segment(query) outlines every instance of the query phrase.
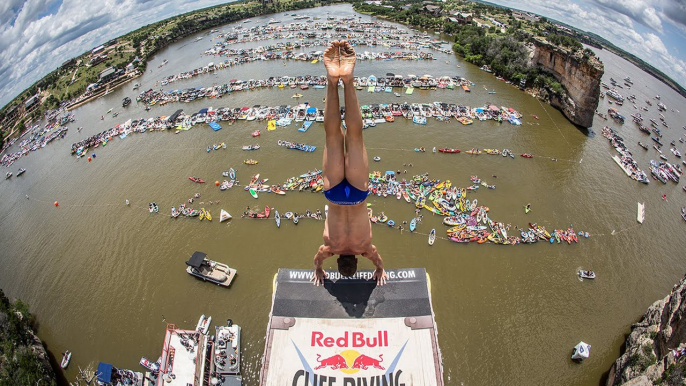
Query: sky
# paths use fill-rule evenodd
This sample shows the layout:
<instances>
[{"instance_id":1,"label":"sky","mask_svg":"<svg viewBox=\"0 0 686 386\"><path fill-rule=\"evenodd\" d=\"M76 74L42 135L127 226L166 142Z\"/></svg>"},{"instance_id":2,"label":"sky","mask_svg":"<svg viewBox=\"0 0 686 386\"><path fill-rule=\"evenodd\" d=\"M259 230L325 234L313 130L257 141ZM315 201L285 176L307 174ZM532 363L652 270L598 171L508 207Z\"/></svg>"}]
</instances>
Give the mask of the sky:
<instances>
[{"instance_id":1,"label":"sky","mask_svg":"<svg viewBox=\"0 0 686 386\"><path fill-rule=\"evenodd\" d=\"M69 59L139 27L185 12L224 3L226 0L0 0L0 106L4 106L18 94ZM664 72L682 85L686 87L686 0L490 0L495 3L540 14L600 35L622 48L640 57Z\"/></svg>"}]
</instances>

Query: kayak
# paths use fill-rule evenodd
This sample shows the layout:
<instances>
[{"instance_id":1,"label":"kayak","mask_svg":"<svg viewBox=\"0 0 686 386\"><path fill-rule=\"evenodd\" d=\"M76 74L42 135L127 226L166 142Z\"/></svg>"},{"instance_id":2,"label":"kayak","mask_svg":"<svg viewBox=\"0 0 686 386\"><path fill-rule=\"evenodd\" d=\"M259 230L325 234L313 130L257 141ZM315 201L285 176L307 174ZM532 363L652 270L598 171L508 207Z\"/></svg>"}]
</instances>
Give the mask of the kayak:
<instances>
[{"instance_id":1,"label":"kayak","mask_svg":"<svg viewBox=\"0 0 686 386\"><path fill-rule=\"evenodd\" d=\"M531 207L529 205L525 205L524 207L525 211L525 214L527 214L531 211Z\"/></svg>"},{"instance_id":2,"label":"kayak","mask_svg":"<svg viewBox=\"0 0 686 386\"><path fill-rule=\"evenodd\" d=\"M436 230L434 229L433 228L430 232L428 240L428 244L431 245L433 245L435 241L436 235Z\"/></svg>"},{"instance_id":3,"label":"kayak","mask_svg":"<svg viewBox=\"0 0 686 386\"><path fill-rule=\"evenodd\" d=\"M275 212L275 221L278 229L279 227L280 229L281 218L279 213L277 209Z\"/></svg>"},{"instance_id":4,"label":"kayak","mask_svg":"<svg viewBox=\"0 0 686 386\"><path fill-rule=\"evenodd\" d=\"M192 181L198 183L205 183L205 181L199 178L191 176L187 177Z\"/></svg>"},{"instance_id":5,"label":"kayak","mask_svg":"<svg viewBox=\"0 0 686 386\"><path fill-rule=\"evenodd\" d=\"M249 188L249 192L252 197L256 199L258 198L258 195L254 189L254 188L250 187L252 188Z\"/></svg>"},{"instance_id":6,"label":"kayak","mask_svg":"<svg viewBox=\"0 0 686 386\"><path fill-rule=\"evenodd\" d=\"M222 209L221 208L220 215L220 222L222 222L231 219L232 217L229 213Z\"/></svg>"},{"instance_id":7,"label":"kayak","mask_svg":"<svg viewBox=\"0 0 686 386\"><path fill-rule=\"evenodd\" d=\"M416 228L417 224L417 218L413 218L410 223L409 225L409 229L412 233Z\"/></svg>"}]
</instances>

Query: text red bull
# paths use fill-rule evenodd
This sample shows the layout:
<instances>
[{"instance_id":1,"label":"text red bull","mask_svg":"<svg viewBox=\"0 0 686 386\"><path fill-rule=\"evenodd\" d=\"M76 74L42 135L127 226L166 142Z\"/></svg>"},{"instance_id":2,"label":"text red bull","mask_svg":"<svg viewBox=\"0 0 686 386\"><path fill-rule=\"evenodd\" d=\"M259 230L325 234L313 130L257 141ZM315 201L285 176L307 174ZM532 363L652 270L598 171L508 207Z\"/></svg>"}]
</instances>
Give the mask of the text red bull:
<instances>
[{"instance_id":1,"label":"text red bull","mask_svg":"<svg viewBox=\"0 0 686 386\"><path fill-rule=\"evenodd\" d=\"M311 347L332 347L336 346L341 348L346 347L388 347L388 331L378 331L376 336L367 336L362 332L344 332L343 336L337 337L325 336L324 333L317 331L312 331L311 342Z\"/></svg>"}]
</instances>

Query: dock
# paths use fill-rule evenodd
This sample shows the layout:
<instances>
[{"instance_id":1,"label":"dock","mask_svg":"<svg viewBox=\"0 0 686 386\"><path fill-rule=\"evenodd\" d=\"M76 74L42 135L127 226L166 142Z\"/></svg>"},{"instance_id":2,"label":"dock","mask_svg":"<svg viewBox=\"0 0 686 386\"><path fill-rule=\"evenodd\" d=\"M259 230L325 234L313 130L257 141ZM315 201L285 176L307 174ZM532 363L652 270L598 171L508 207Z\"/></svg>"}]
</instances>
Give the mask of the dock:
<instances>
[{"instance_id":1,"label":"dock","mask_svg":"<svg viewBox=\"0 0 686 386\"><path fill-rule=\"evenodd\" d=\"M159 375L157 379L157 386L176 386L201 385L205 366L196 366L196 364L205 364L207 351L206 337L197 331L179 329L175 324L168 324L166 330L162 352L162 358Z\"/></svg>"},{"instance_id":2,"label":"dock","mask_svg":"<svg viewBox=\"0 0 686 386\"><path fill-rule=\"evenodd\" d=\"M272 308L270 312L259 384L263 386L303 386L326 385L353 386L369 385L382 386L443 386L443 369L431 300L429 276L423 268L387 270L389 279L386 285L378 287L372 279L373 271L359 271L353 278L343 278L337 271L330 271L324 286L316 287L310 281L314 270L279 269L274 279Z\"/></svg>"}]
</instances>

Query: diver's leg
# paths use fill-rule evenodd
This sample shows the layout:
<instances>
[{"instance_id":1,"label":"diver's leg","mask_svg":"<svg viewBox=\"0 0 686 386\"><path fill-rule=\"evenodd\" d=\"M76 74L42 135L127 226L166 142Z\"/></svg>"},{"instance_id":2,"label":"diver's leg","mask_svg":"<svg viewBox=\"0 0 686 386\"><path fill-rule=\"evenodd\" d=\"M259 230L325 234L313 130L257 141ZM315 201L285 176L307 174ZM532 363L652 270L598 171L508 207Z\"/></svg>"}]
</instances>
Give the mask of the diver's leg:
<instances>
[{"instance_id":1,"label":"diver's leg","mask_svg":"<svg viewBox=\"0 0 686 386\"><path fill-rule=\"evenodd\" d=\"M345 120L347 129L345 136L345 177L350 184L360 190L365 191L368 189L368 165L367 152L363 140L362 129L363 123L359 104L353 82L353 72L355 61L355 53L351 45L345 41L341 41L341 67L342 71L341 76L344 85L345 115Z\"/></svg>"},{"instance_id":2,"label":"diver's leg","mask_svg":"<svg viewBox=\"0 0 686 386\"><path fill-rule=\"evenodd\" d=\"M327 70L327 93L324 111L324 125L326 137L323 159L323 168L324 190L328 190L339 184L343 179L345 175L344 166L344 137L341 126L340 106L338 92L338 82L339 78L338 74L339 50L338 42L334 41L329 45L324 54L324 63Z\"/></svg>"}]
</instances>

